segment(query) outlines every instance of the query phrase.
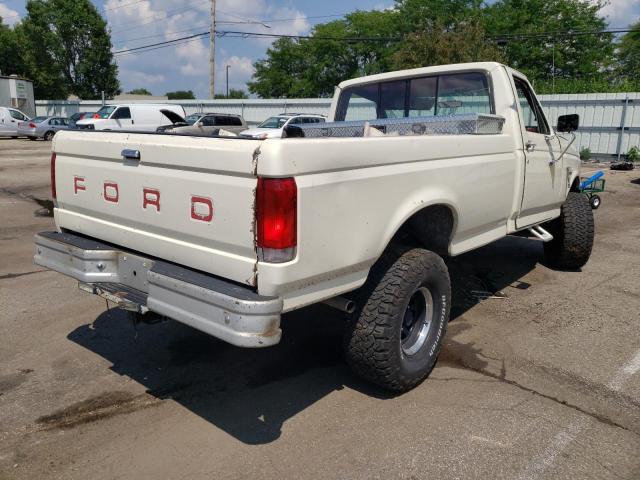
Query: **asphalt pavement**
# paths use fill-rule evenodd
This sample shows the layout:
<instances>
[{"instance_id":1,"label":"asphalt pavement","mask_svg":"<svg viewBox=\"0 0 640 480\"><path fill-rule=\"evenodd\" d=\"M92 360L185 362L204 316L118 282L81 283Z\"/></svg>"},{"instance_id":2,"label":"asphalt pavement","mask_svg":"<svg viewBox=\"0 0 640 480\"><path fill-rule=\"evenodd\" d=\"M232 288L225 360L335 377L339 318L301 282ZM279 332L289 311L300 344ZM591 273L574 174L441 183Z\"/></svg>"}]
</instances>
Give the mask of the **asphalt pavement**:
<instances>
[{"instance_id":1,"label":"asphalt pavement","mask_svg":"<svg viewBox=\"0 0 640 480\"><path fill-rule=\"evenodd\" d=\"M49 190L49 142L0 139L0 479L285 479L639 479L640 470L640 172L606 172L607 186L600 209L595 211L596 242L591 260L580 272L556 272L542 265L541 242L512 236L447 262L452 275L454 298L452 319L439 362L428 380L411 392L394 397L354 377L342 360L340 341L341 316L329 307L316 306L285 315L283 343L267 350L238 349L171 320L155 324L135 324L125 312L107 308L104 300L79 291L75 281L32 264L34 233L54 229Z\"/></svg>"}]
</instances>

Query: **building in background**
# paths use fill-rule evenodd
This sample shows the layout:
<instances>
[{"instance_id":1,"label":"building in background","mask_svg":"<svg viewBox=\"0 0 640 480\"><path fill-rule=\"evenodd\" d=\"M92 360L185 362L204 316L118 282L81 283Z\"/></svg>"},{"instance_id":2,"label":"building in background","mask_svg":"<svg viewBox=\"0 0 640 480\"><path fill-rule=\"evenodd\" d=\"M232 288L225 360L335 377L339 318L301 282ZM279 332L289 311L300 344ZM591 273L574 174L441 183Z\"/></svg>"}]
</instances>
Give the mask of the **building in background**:
<instances>
[{"instance_id":1,"label":"building in background","mask_svg":"<svg viewBox=\"0 0 640 480\"><path fill-rule=\"evenodd\" d=\"M18 75L0 76L0 106L11 107L19 110L31 117L35 116L36 110L34 95L33 85L32 81L16 76Z\"/></svg>"}]
</instances>

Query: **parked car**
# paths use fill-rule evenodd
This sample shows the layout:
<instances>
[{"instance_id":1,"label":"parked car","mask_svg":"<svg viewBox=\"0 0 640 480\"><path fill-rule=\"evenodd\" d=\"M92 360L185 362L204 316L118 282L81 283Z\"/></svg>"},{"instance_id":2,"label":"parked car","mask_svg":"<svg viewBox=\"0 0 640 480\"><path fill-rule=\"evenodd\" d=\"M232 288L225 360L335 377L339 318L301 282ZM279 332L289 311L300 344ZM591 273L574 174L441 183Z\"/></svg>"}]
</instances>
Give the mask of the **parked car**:
<instances>
[{"instance_id":1,"label":"parked car","mask_svg":"<svg viewBox=\"0 0 640 480\"><path fill-rule=\"evenodd\" d=\"M166 123L167 117L162 112L162 110L172 112L182 118L186 117L183 107L179 105L155 104L124 104L122 105L106 105L99 110L90 118L81 119L76 122L77 129L101 130L122 130L133 131L156 132L157 128Z\"/></svg>"},{"instance_id":2,"label":"parked car","mask_svg":"<svg viewBox=\"0 0 640 480\"><path fill-rule=\"evenodd\" d=\"M551 126L526 76L496 62L480 62L392 72L343 82L336 90L327 124L301 124L298 135L281 139L173 137L170 142L158 135L103 132L90 135L68 130L57 135L50 162L56 230L35 235L35 263L78 279L82 288L138 315L166 316L241 347L268 347L281 341L281 314L321 302L346 313L343 345L348 364L362 377L394 392L407 391L422 382L433 369L446 332L452 300L450 277L443 257L459 255L515 233L543 242L545 263L555 268L575 270L589 262L594 238L594 216L586 196L579 191L581 162L574 144L579 115L561 115L555 128ZM448 115L452 102L463 106L465 114ZM273 123L278 130L293 117L278 116Z\"/></svg>"},{"instance_id":3,"label":"parked car","mask_svg":"<svg viewBox=\"0 0 640 480\"><path fill-rule=\"evenodd\" d=\"M69 117L69 127L72 128L76 128L76 122L83 119L87 118L91 118L94 114L94 112L77 112L75 113Z\"/></svg>"},{"instance_id":4,"label":"parked car","mask_svg":"<svg viewBox=\"0 0 640 480\"><path fill-rule=\"evenodd\" d=\"M17 131L19 122L23 122L29 120L28 116L19 110L7 107L0 107L0 137L4 136L7 137L17 138L19 135Z\"/></svg>"},{"instance_id":5,"label":"parked car","mask_svg":"<svg viewBox=\"0 0 640 480\"><path fill-rule=\"evenodd\" d=\"M241 136L245 137L261 139L272 138L282 138L286 127L293 125L315 124L325 122L325 118L321 115L311 114L280 114L269 118L255 128L249 129L241 132Z\"/></svg>"},{"instance_id":6,"label":"parked car","mask_svg":"<svg viewBox=\"0 0 640 480\"><path fill-rule=\"evenodd\" d=\"M174 123L170 125L164 125L158 128L157 132L162 133L185 134L205 136L213 135L218 133L220 129L237 134L247 129L247 124L242 116L233 114L215 113L192 114L184 118L179 117L171 112L163 110L163 113Z\"/></svg>"},{"instance_id":7,"label":"parked car","mask_svg":"<svg viewBox=\"0 0 640 480\"><path fill-rule=\"evenodd\" d=\"M69 128L68 122L68 118L43 116L41 117L36 117L28 121L22 122L18 124L18 135L28 137L30 141L42 138L47 141L51 141L58 130L65 130Z\"/></svg>"}]
</instances>

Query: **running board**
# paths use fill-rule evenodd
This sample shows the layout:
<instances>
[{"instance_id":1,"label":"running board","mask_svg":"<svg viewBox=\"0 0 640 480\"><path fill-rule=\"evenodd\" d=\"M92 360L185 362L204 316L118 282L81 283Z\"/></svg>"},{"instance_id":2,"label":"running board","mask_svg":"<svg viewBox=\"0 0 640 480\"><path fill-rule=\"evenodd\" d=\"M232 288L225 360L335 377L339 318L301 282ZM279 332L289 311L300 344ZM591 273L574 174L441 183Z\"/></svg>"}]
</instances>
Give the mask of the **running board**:
<instances>
[{"instance_id":1,"label":"running board","mask_svg":"<svg viewBox=\"0 0 640 480\"><path fill-rule=\"evenodd\" d=\"M547 231L539 225L537 225L529 228L528 227L528 231L536 237L543 241L544 242L549 242L553 240L553 236Z\"/></svg>"}]
</instances>

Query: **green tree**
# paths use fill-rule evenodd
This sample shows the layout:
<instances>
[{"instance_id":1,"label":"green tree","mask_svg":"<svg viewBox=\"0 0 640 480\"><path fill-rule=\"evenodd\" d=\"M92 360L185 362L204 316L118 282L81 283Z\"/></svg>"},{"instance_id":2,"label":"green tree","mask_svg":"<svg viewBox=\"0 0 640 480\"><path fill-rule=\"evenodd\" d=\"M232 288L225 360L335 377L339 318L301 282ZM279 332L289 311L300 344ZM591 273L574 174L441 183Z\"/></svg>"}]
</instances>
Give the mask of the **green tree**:
<instances>
[{"instance_id":1,"label":"green tree","mask_svg":"<svg viewBox=\"0 0 640 480\"><path fill-rule=\"evenodd\" d=\"M15 74L22 75L26 75L26 67L22 58L21 46L16 31L9 26L3 25L1 16L0 18L0 72L5 75Z\"/></svg>"},{"instance_id":2,"label":"green tree","mask_svg":"<svg viewBox=\"0 0 640 480\"><path fill-rule=\"evenodd\" d=\"M619 73L621 77L637 80L640 73L640 21L631 26L632 30L624 35L621 39L618 45L619 67Z\"/></svg>"},{"instance_id":3,"label":"green tree","mask_svg":"<svg viewBox=\"0 0 640 480\"><path fill-rule=\"evenodd\" d=\"M244 90L231 88L229 91L229 95L223 94L216 94L214 98L217 99L245 99L249 98L247 94Z\"/></svg>"},{"instance_id":4,"label":"green tree","mask_svg":"<svg viewBox=\"0 0 640 480\"><path fill-rule=\"evenodd\" d=\"M29 0L26 5L27 13L21 28L24 57L30 75L33 79L36 96L40 98L65 98L69 92L83 98L98 98L103 91L108 98L119 93L119 83L117 77L117 68L111 52L112 45L106 23L90 0Z\"/></svg>"},{"instance_id":5,"label":"green tree","mask_svg":"<svg viewBox=\"0 0 640 480\"><path fill-rule=\"evenodd\" d=\"M483 9L483 16L487 32L495 38L502 46L508 64L526 74L536 85L539 90L553 89L554 76L555 81L601 79L607 76L614 62L614 47L612 34L588 35L571 35L577 32L605 30L607 26L606 20L598 13L605 3L599 0L590 2L578 0L499 0ZM541 36L544 32L557 32L557 35Z\"/></svg>"},{"instance_id":6,"label":"green tree","mask_svg":"<svg viewBox=\"0 0 640 480\"><path fill-rule=\"evenodd\" d=\"M397 69L404 69L435 65L481 61L504 61L504 55L494 42L486 39L484 28L481 23L475 20L460 23L448 29L439 21L421 31L409 34L399 50L395 53L393 67Z\"/></svg>"},{"instance_id":7,"label":"green tree","mask_svg":"<svg viewBox=\"0 0 640 480\"><path fill-rule=\"evenodd\" d=\"M390 69L392 54L397 48L398 28L398 13L394 11L357 11L348 15L344 19L315 26L311 33L312 38L297 40L286 38L279 39L267 50L267 58L254 63L255 71L252 82L248 84L250 92L262 97L291 97L330 96L336 84L343 80L358 76L382 72ZM352 42L352 38L365 38L370 40Z\"/></svg>"},{"instance_id":8,"label":"green tree","mask_svg":"<svg viewBox=\"0 0 640 480\"><path fill-rule=\"evenodd\" d=\"M189 90L187 91L181 91L167 92L166 95L167 96L169 100L178 100L191 99L195 99L195 95L194 95L193 91Z\"/></svg>"},{"instance_id":9,"label":"green tree","mask_svg":"<svg viewBox=\"0 0 640 480\"><path fill-rule=\"evenodd\" d=\"M136 88L126 93L133 95L144 95L151 96L152 94L150 91L145 88Z\"/></svg>"}]
</instances>

